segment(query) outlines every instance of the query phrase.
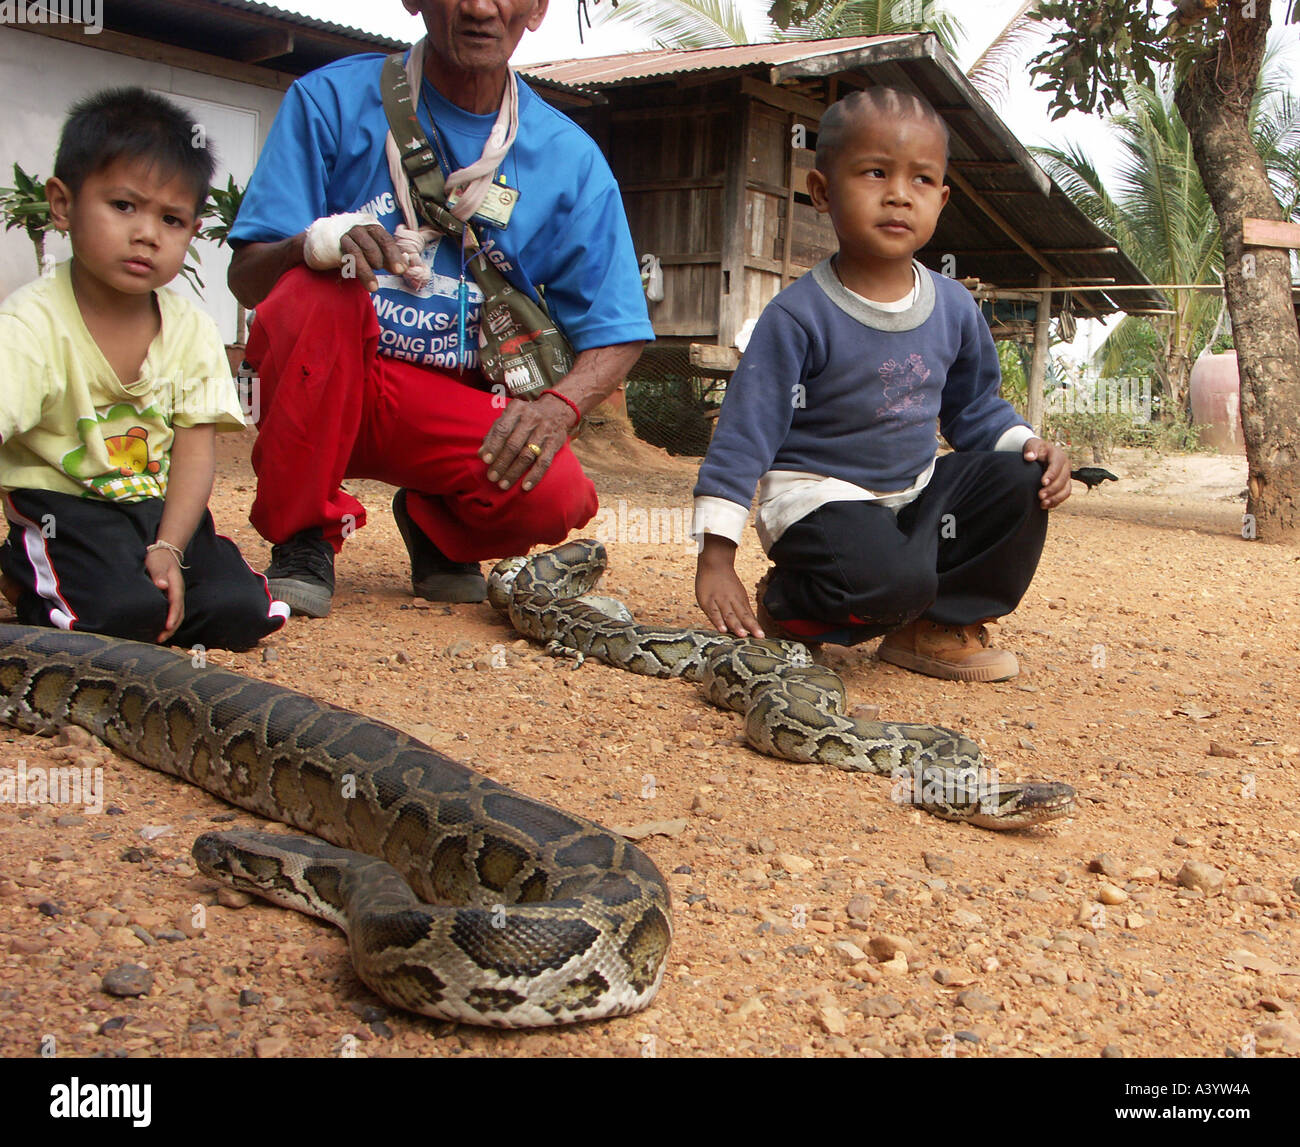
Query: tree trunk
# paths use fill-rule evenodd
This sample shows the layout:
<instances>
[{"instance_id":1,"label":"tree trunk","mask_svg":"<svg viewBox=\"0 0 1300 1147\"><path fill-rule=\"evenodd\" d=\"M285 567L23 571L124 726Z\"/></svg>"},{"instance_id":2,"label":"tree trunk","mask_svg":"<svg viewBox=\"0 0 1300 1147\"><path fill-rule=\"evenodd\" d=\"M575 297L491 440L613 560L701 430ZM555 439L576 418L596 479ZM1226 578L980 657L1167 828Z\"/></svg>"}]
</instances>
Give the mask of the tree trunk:
<instances>
[{"instance_id":1,"label":"tree trunk","mask_svg":"<svg viewBox=\"0 0 1300 1147\"><path fill-rule=\"evenodd\" d=\"M1175 421L1180 412L1184 411L1188 404L1187 385L1190 372L1190 360L1179 345L1170 350L1166 366L1166 395L1169 402L1162 412L1165 421Z\"/></svg>"},{"instance_id":2,"label":"tree trunk","mask_svg":"<svg viewBox=\"0 0 1300 1147\"><path fill-rule=\"evenodd\" d=\"M1227 5L1225 36L1215 54L1195 64L1176 93L1176 106L1188 128L1198 166L1221 228L1227 302L1232 320L1240 373L1242 422L1249 469L1249 498L1242 536L1294 543L1300 542L1300 336L1292 307L1289 256L1287 250L1243 245L1243 218L1284 219L1249 131L1249 113L1271 21L1268 3L1260 3L1249 19L1242 5Z\"/></svg>"}]
</instances>

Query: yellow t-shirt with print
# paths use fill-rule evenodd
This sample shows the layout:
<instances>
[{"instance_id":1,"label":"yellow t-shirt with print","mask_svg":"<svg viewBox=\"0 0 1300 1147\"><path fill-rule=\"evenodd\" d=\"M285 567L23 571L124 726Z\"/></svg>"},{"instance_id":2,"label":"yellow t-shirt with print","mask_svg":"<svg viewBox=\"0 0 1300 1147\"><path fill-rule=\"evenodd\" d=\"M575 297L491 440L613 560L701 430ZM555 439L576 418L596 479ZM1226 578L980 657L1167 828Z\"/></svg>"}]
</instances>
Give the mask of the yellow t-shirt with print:
<instances>
[{"instance_id":1,"label":"yellow t-shirt with print","mask_svg":"<svg viewBox=\"0 0 1300 1147\"><path fill-rule=\"evenodd\" d=\"M174 428L213 423L220 430L238 430L245 424L226 353L215 323L194 304L166 290L154 292L162 321L135 382L123 385L86 328L74 296L68 261L51 276L23 286L0 303L0 490L39 489L118 501L165 497Z\"/></svg>"}]
</instances>

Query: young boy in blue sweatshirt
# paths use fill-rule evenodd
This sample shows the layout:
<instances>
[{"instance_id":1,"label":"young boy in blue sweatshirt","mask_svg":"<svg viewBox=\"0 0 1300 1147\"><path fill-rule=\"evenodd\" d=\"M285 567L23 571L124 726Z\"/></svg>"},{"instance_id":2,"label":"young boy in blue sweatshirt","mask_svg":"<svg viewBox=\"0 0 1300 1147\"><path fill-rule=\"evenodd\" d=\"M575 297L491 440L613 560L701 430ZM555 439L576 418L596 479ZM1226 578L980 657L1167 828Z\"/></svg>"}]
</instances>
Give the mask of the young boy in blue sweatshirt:
<instances>
[{"instance_id":1,"label":"young boy in blue sweatshirt","mask_svg":"<svg viewBox=\"0 0 1300 1147\"><path fill-rule=\"evenodd\" d=\"M881 659L931 676L968 681L1004 681L1019 672L1014 654L990 648L984 623L1014 611L1032 579L1045 542L1047 513L1070 495L1069 458L1059 446L1039 438L999 395L1000 369L992 335L966 288L919 265L912 255L930 240L947 197L947 127L927 102L899 89L877 88L854 93L832 106L822 118L808 192L816 209L831 216L839 251L775 297L763 312L732 380L695 489L695 531L701 538L696 580L697 601L718 631L848 645L887 634L877 653ZM758 537L775 565L759 584L754 611L733 564L756 485ZM956 452L936 459L935 421Z\"/></svg>"}]
</instances>

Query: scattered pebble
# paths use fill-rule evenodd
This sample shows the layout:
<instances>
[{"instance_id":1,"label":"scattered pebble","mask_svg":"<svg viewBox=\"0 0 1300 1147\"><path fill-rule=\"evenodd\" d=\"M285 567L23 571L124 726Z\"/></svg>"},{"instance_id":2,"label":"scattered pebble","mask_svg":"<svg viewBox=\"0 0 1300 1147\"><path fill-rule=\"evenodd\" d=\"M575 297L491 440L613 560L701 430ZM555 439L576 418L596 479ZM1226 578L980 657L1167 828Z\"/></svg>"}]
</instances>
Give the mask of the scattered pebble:
<instances>
[{"instance_id":1,"label":"scattered pebble","mask_svg":"<svg viewBox=\"0 0 1300 1147\"><path fill-rule=\"evenodd\" d=\"M999 1010L1000 1004L990 996L978 988L970 988L958 993L955 999L956 1006L975 1012L992 1012Z\"/></svg>"},{"instance_id":2,"label":"scattered pebble","mask_svg":"<svg viewBox=\"0 0 1300 1147\"><path fill-rule=\"evenodd\" d=\"M871 954L881 961L886 962L894 959L897 955L901 954L905 957L912 951L913 945L906 939L892 934L882 933L869 938L868 946Z\"/></svg>"},{"instance_id":3,"label":"scattered pebble","mask_svg":"<svg viewBox=\"0 0 1300 1147\"><path fill-rule=\"evenodd\" d=\"M241 909L252 903L255 898L252 894L236 889L221 885L217 890L216 894L217 902L224 907L234 910Z\"/></svg>"},{"instance_id":4,"label":"scattered pebble","mask_svg":"<svg viewBox=\"0 0 1300 1147\"><path fill-rule=\"evenodd\" d=\"M826 1006L819 1009L817 1015L819 1024L827 1034L835 1036L844 1036L847 1030L846 1016L840 1008L833 1006Z\"/></svg>"},{"instance_id":5,"label":"scattered pebble","mask_svg":"<svg viewBox=\"0 0 1300 1147\"><path fill-rule=\"evenodd\" d=\"M847 905L846 912L851 921L864 921L868 919L875 907L874 901L869 896L855 896ZM1300 877L1297 877L1297 882L1300 883Z\"/></svg>"},{"instance_id":6,"label":"scattered pebble","mask_svg":"<svg viewBox=\"0 0 1300 1147\"><path fill-rule=\"evenodd\" d=\"M785 871L793 875L810 873L816 867L814 862L804 857L788 853L778 854L777 861Z\"/></svg>"},{"instance_id":7,"label":"scattered pebble","mask_svg":"<svg viewBox=\"0 0 1300 1147\"><path fill-rule=\"evenodd\" d=\"M954 863L951 857L945 855L929 852L923 852L923 860L927 869L932 872L944 875L951 875L954 870Z\"/></svg>"},{"instance_id":8,"label":"scattered pebble","mask_svg":"<svg viewBox=\"0 0 1300 1147\"><path fill-rule=\"evenodd\" d=\"M1225 873L1213 865L1198 860L1188 860L1183 864L1176 877L1177 883L1182 887L1201 891L1208 896L1220 891L1224 883Z\"/></svg>"},{"instance_id":9,"label":"scattered pebble","mask_svg":"<svg viewBox=\"0 0 1300 1147\"><path fill-rule=\"evenodd\" d=\"M1103 883L1098 886L1096 897L1099 902L1106 905L1117 905L1126 902L1129 898L1128 893L1121 888L1108 883Z\"/></svg>"},{"instance_id":10,"label":"scattered pebble","mask_svg":"<svg viewBox=\"0 0 1300 1147\"><path fill-rule=\"evenodd\" d=\"M903 1007L899 1000L891 994L883 994L876 996L870 997L857 1006L857 1010L870 1017L883 1018L892 1018L902 1013Z\"/></svg>"},{"instance_id":11,"label":"scattered pebble","mask_svg":"<svg viewBox=\"0 0 1300 1147\"><path fill-rule=\"evenodd\" d=\"M1253 885L1240 885L1232 889L1228 895L1230 899L1262 906L1272 907L1281 905L1282 897L1265 886Z\"/></svg>"},{"instance_id":12,"label":"scattered pebble","mask_svg":"<svg viewBox=\"0 0 1300 1147\"><path fill-rule=\"evenodd\" d=\"M153 973L148 969L138 964L122 964L113 968L104 976L101 984L102 990L111 995L119 997L133 997L145 995L150 991L153 985Z\"/></svg>"},{"instance_id":13,"label":"scattered pebble","mask_svg":"<svg viewBox=\"0 0 1300 1147\"><path fill-rule=\"evenodd\" d=\"M278 1057L289 1047L290 1041L283 1037L264 1037L255 1041L254 1046L255 1056L260 1059L266 1059Z\"/></svg>"},{"instance_id":14,"label":"scattered pebble","mask_svg":"<svg viewBox=\"0 0 1300 1147\"><path fill-rule=\"evenodd\" d=\"M1102 852L1089 861L1088 868L1090 872L1100 873L1114 879L1124 878L1124 866L1110 854Z\"/></svg>"}]
</instances>

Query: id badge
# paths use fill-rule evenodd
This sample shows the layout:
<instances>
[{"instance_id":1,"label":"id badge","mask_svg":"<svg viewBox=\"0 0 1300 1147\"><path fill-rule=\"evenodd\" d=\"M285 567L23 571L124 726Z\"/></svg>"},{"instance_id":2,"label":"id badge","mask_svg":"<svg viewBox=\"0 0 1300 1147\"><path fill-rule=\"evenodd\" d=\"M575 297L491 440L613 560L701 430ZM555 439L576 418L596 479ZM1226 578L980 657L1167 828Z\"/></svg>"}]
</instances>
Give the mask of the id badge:
<instances>
[{"instance_id":1,"label":"id badge","mask_svg":"<svg viewBox=\"0 0 1300 1147\"><path fill-rule=\"evenodd\" d=\"M513 211L520 195L519 191L506 185L494 182L490 186L479 208L471 218L481 224L503 229L507 227ZM458 201L459 195L450 195L447 200L448 210Z\"/></svg>"}]
</instances>

